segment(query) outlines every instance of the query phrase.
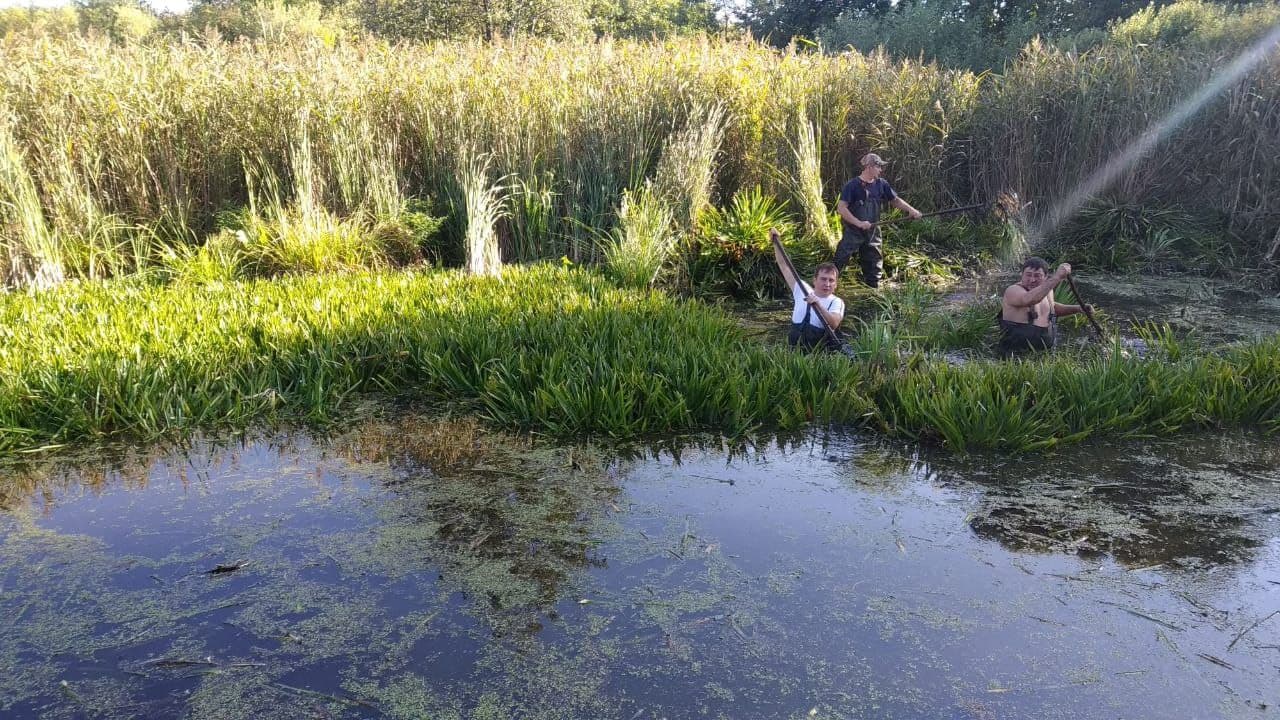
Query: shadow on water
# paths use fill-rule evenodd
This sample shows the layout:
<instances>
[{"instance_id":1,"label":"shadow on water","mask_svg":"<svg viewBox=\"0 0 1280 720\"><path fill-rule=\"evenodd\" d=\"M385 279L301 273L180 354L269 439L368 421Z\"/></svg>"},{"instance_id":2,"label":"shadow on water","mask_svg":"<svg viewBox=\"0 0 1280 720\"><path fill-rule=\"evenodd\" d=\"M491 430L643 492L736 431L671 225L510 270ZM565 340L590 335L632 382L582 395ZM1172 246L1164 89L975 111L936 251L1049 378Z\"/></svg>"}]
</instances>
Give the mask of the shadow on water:
<instances>
[{"instance_id":1,"label":"shadow on water","mask_svg":"<svg viewBox=\"0 0 1280 720\"><path fill-rule=\"evenodd\" d=\"M366 718L993 717L1169 717L1252 716L1274 705L1275 629L1265 623L1280 588L1279 449L1248 435L1073 448L1041 460L949 455L867 438L809 433L763 436L734 444L702 435L643 444L558 446L483 430L473 422L405 418L370 423L327 437L287 433L34 460L0 469L0 707L6 717Z\"/></svg>"}]
</instances>

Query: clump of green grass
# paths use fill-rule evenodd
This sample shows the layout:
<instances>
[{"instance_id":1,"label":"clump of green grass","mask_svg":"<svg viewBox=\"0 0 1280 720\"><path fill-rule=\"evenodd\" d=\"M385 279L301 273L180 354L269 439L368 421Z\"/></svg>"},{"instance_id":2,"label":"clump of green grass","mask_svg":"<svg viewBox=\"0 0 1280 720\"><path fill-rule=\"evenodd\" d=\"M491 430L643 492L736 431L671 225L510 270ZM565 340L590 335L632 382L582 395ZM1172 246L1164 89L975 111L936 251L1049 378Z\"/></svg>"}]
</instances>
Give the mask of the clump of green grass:
<instances>
[{"instance_id":1,"label":"clump of green grass","mask_svg":"<svg viewBox=\"0 0 1280 720\"><path fill-rule=\"evenodd\" d=\"M200 284L229 283L247 276L249 251L241 235L234 232L224 232L213 236L202 246L181 245L168 249L161 261L162 274L175 282Z\"/></svg>"},{"instance_id":2,"label":"clump of green grass","mask_svg":"<svg viewBox=\"0 0 1280 720\"><path fill-rule=\"evenodd\" d=\"M807 235L827 245L833 251L839 238L830 221L821 171L821 130L811 123L802 107L798 114L798 129L796 142L792 147L794 162L793 193L803 211L804 229Z\"/></svg>"},{"instance_id":3,"label":"clump of green grass","mask_svg":"<svg viewBox=\"0 0 1280 720\"><path fill-rule=\"evenodd\" d=\"M1073 218L1048 239L1047 245L1051 252L1110 270L1136 270L1148 272L1165 272L1191 269L1212 272L1234 265L1235 251L1222 217L1215 211L1195 215L1177 206L1128 203L1116 198L1100 198L1087 203Z\"/></svg>"},{"instance_id":4,"label":"clump of green grass","mask_svg":"<svg viewBox=\"0 0 1280 720\"><path fill-rule=\"evenodd\" d=\"M274 170L262 158L246 161L246 171L249 176L250 204L242 210L222 217L226 232L232 233L242 249L242 256L255 275L269 276L281 274L345 271L382 265L385 255L362 216L341 217L329 210L320 202L309 143L304 135L295 146L292 171L293 185L290 199L286 199Z\"/></svg>"},{"instance_id":5,"label":"clump of green grass","mask_svg":"<svg viewBox=\"0 0 1280 720\"><path fill-rule=\"evenodd\" d=\"M463 201L463 217L465 221L464 240L466 251L466 269L473 275L497 276L501 273L502 261L496 227L498 221L506 216L507 211L500 186L491 182L489 176L491 163L489 156L473 155L468 158L464 152L464 159L458 169L458 179Z\"/></svg>"},{"instance_id":6,"label":"clump of green grass","mask_svg":"<svg viewBox=\"0 0 1280 720\"><path fill-rule=\"evenodd\" d=\"M637 191L624 193L615 228L603 238L603 258L610 274L624 287L645 288L652 287L679 240L672 213L655 195L651 186L646 185Z\"/></svg>"}]
</instances>

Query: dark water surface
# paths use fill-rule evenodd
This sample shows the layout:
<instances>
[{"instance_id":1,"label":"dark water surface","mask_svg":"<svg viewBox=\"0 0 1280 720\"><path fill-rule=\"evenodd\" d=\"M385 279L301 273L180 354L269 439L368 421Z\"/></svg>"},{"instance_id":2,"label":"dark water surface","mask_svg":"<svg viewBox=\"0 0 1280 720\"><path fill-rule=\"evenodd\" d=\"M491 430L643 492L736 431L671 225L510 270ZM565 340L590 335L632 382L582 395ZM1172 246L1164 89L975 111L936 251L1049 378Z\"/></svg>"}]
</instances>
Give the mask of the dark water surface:
<instances>
[{"instance_id":1,"label":"dark water surface","mask_svg":"<svg viewBox=\"0 0 1280 720\"><path fill-rule=\"evenodd\" d=\"M339 437L286 436L10 466L0 480L0 716L7 718L955 718L1275 718L1280 700L1280 551L1280 452L1274 438L1235 435L1072 448L1046 459L958 458L865 438L805 436L730 448L698 438L661 448L552 447L481 431L473 424L407 420L366 425Z\"/></svg>"}]
</instances>

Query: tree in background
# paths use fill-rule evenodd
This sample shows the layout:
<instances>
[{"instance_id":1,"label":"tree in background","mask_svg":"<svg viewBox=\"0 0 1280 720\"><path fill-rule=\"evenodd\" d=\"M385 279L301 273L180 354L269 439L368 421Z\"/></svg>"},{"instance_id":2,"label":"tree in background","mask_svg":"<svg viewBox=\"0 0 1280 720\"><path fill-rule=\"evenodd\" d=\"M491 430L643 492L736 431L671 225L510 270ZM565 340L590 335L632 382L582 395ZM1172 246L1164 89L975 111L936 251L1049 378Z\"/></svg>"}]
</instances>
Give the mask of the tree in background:
<instances>
[{"instance_id":1,"label":"tree in background","mask_svg":"<svg viewBox=\"0 0 1280 720\"><path fill-rule=\"evenodd\" d=\"M377 34L394 38L439 39L454 37L481 37L488 40L498 36L531 35L558 37L569 37L588 29L591 0L471 0L467 2L452 0L352 0L342 6L367 29Z\"/></svg>"},{"instance_id":2,"label":"tree in background","mask_svg":"<svg viewBox=\"0 0 1280 720\"><path fill-rule=\"evenodd\" d=\"M708 0L350 0L344 6L362 25L378 35L401 38L436 39L455 37L480 37L491 39L497 36L533 35L566 38L593 32L626 37L664 36L681 32L709 29L715 25L714 8Z\"/></svg>"},{"instance_id":3,"label":"tree in background","mask_svg":"<svg viewBox=\"0 0 1280 720\"><path fill-rule=\"evenodd\" d=\"M348 16L340 6L308 0L293 3L282 0L196 0L185 18L168 29L179 31L197 30L201 32L215 30L225 38L264 38L278 40L289 38L312 40L331 46L341 38L359 29L358 23Z\"/></svg>"},{"instance_id":4,"label":"tree in background","mask_svg":"<svg viewBox=\"0 0 1280 720\"><path fill-rule=\"evenodd\" d=\"M159 21L155 14L139 0L77 0L76 5L80 30L84 32L97 32L110 36L114 42L132 42L142 39L155 29Z\"/></svg>"},{"instance_id":5,"label":"tree in background","mask_svg":"<svg viewBox=\"0 0 1280 720\"><path fill-rule=\"evenodd\" d=\"M979 24L988 37L1000 37L1011 25L1030 22L1037 33L1046 36L1059 36L1091 28L1100 28L1116 18L1126 17L1142 7L1167 4L1172 0L953 0L947 3L960 9L967 18Z\"/></svg>"},{"instance_id":6,"label":"tree in background","mask_svg":"<svg viewBox=\"0 0 1280 720\"><path fill-rule=\"evenodd\" d=\"M855 8L846 11L818 31L818 37L827 48L852 47L866 53L880 46L896 57L921 58L950 66L977 70L1000 69L1006 62L1016 58L1023 47L1036 36L1068 42L1072 37L1088 32L1099 33L1112 21L1127 16L1142 7L1168 5L1168 0L904 0L888 11L877 11Z\"/></svg>"},{"instance_id":7,"label":"tree in background","mask_svg":"<svg viewBox=\"0 0 1280 720\"><path fill-rule=\"evenodd\" d=\"M893 5L893 0L741 0L729 7L735 22L750 28L757 37L765 38L776 45L785 45L794 38L814 38L820 28L831 23L842 15L854 14L873 17L889 11Z\"/></svg>"},{"instance_id":8,"label":"tree in background","mask_svg":"<svg viewBox=\"0 0 1280 720\"><path fill-rule=\"evenodd\" d=\"M659 37L687 32L713 29L716 24L715 9L709 0L595 0L591 12L593 26L596 32L621 37Z\"/></svg>"},{"instance_id":9,"label":"tree in background","mask_svg":"<svg viewBox=\"0 0 1280 720\"><path fill-rule=\"evenodd\" d=\"M59 36L71 34L77 31L79 26L79 18L76 9L69 7L43 8L28 7L26 8L10 8L0 9L0 37L18 33Z\"/></svg>"}]
</instances>

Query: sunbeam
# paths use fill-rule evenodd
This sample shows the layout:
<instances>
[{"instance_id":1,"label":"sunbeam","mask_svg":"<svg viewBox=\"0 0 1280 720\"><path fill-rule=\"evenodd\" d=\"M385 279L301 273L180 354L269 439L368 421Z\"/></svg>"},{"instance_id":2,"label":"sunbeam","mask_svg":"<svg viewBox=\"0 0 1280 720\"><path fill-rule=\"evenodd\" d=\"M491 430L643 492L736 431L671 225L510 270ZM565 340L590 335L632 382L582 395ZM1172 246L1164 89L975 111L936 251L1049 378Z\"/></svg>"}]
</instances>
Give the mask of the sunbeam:
<instances>
[{"instance_id":1,"label":"sunbeam","mask_svg":"<svg viewBox=\"0 0 1280 720\"><path fill-rule=\"evenodd\" d=\"M1153 148L1213 98L1239 79L1271 53L1280 42L1280 24L1244 52L1228 67L1151 126L1114 158L1088 176L1070 193L1033 224L1027 238L1030 246L1034 247L1080 209L1083 204L1107 188L1122 174L1128 171Z\"/></svg>"}]
</instances>

